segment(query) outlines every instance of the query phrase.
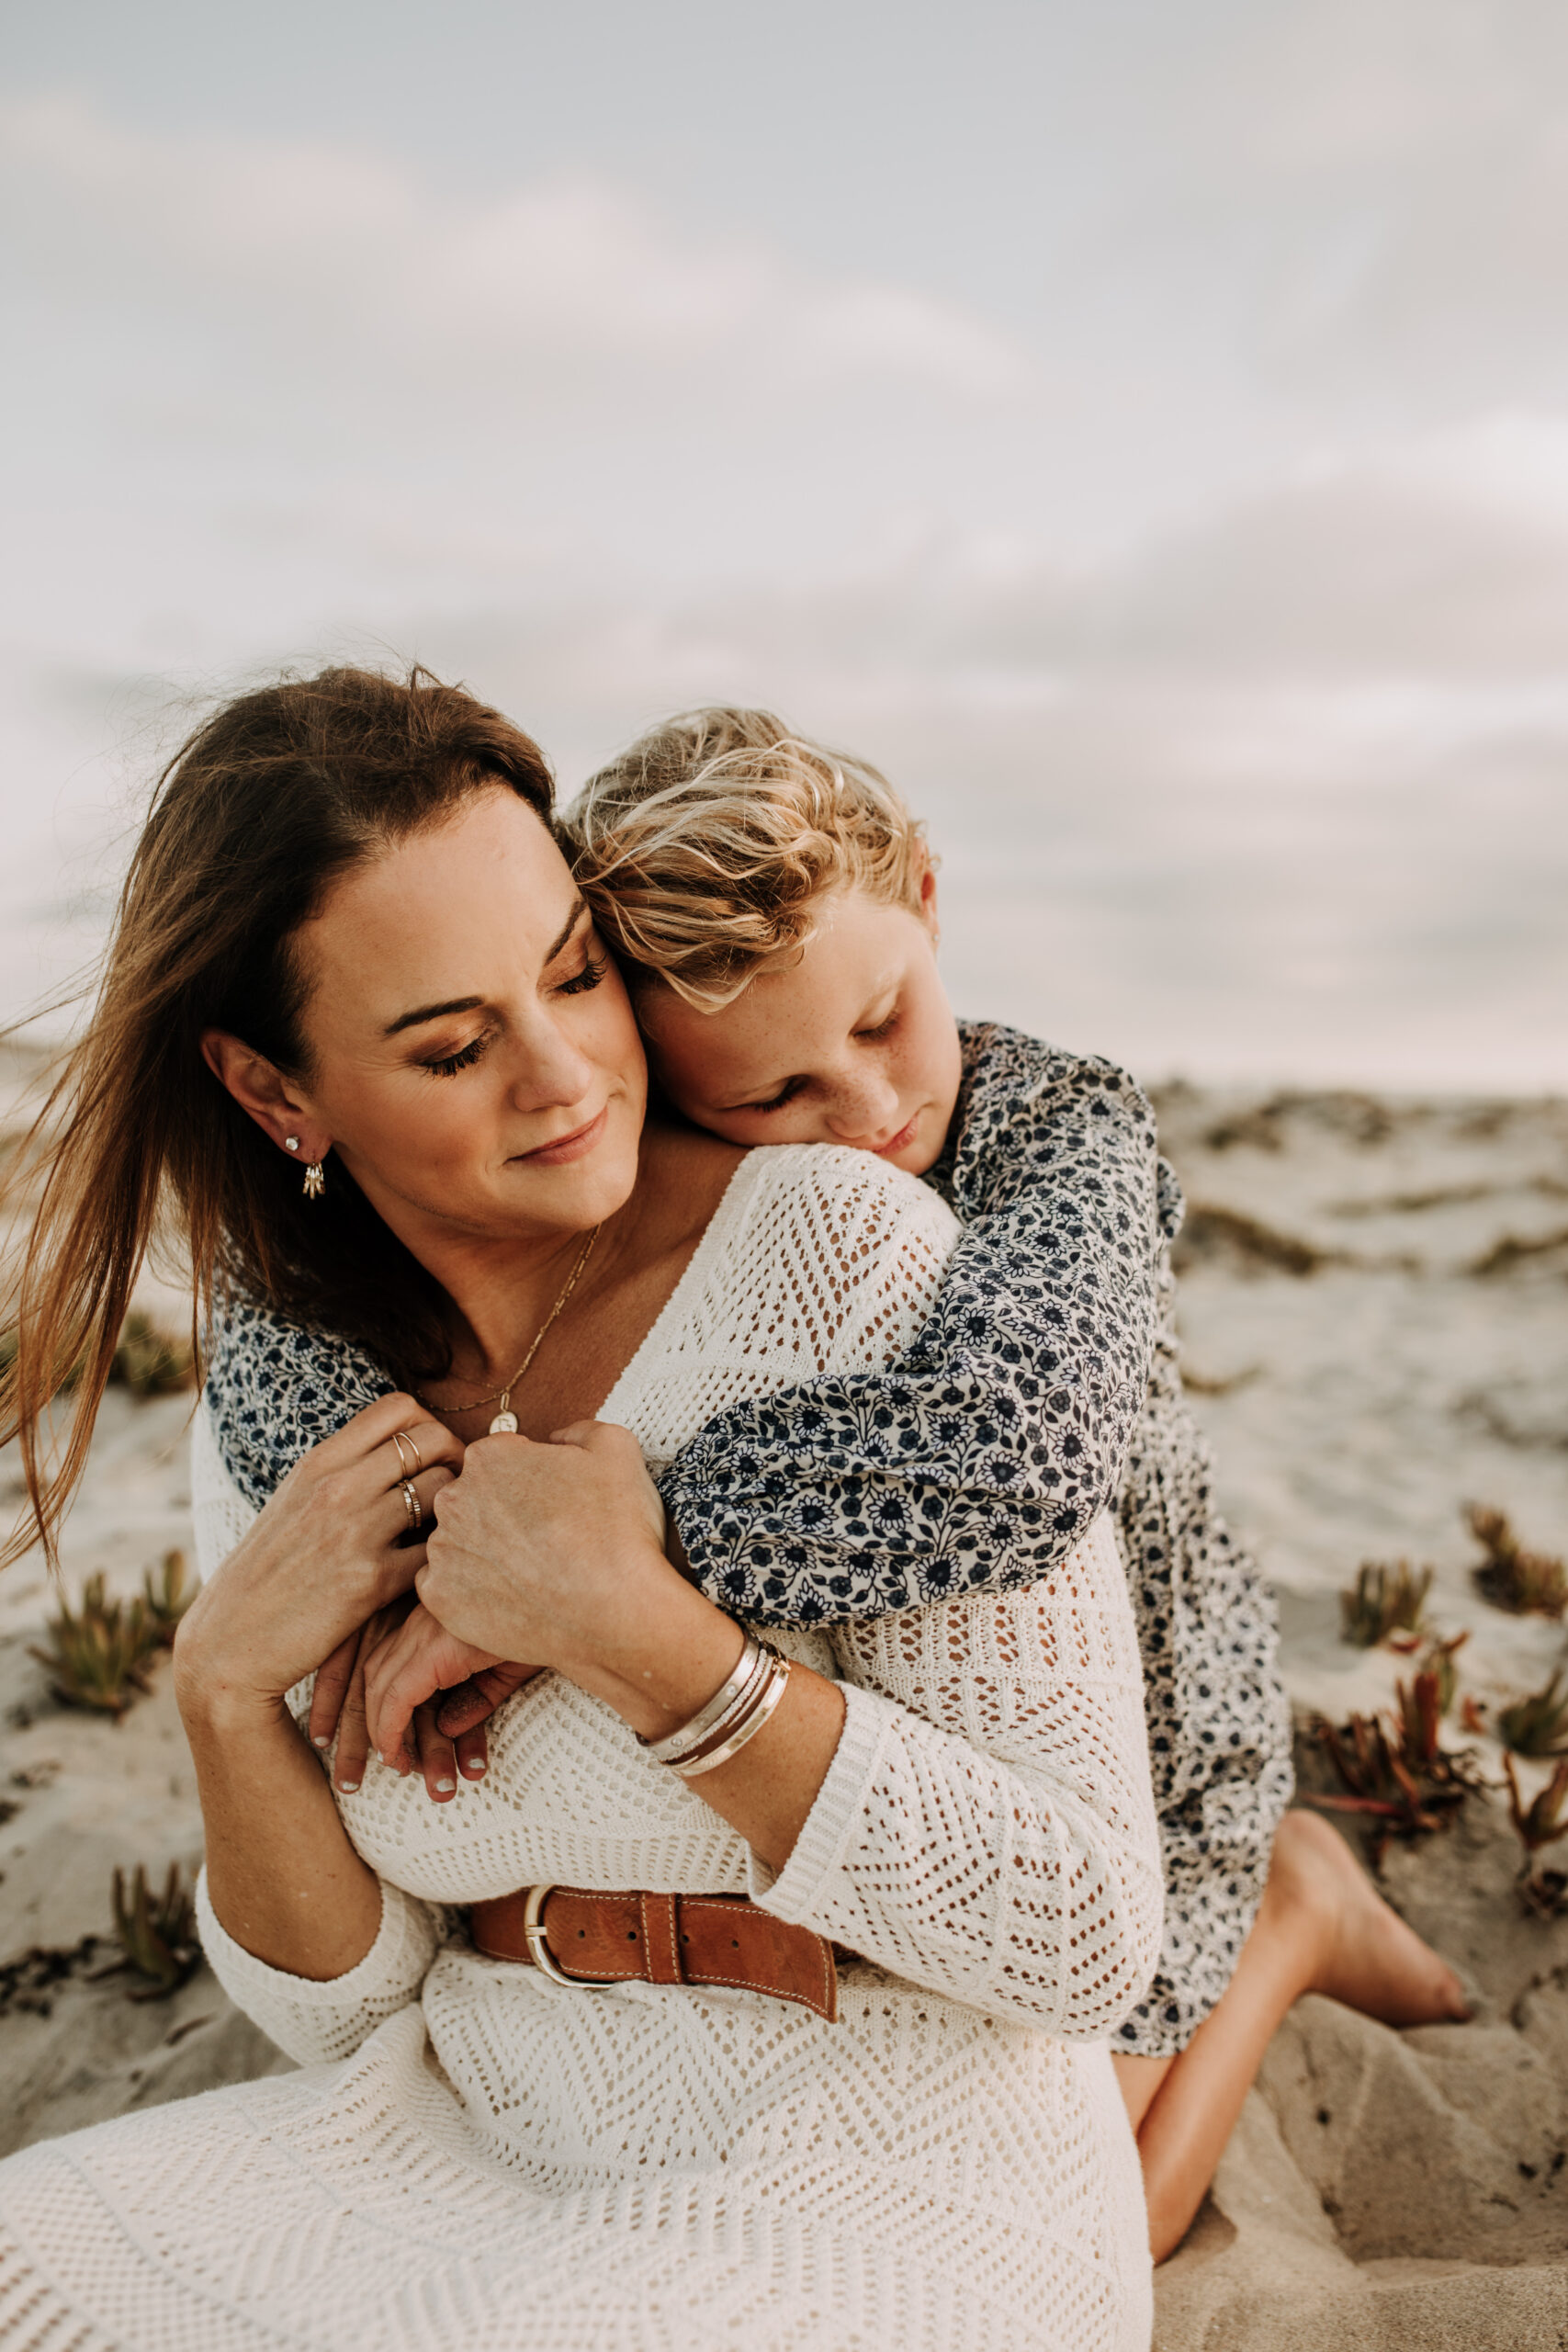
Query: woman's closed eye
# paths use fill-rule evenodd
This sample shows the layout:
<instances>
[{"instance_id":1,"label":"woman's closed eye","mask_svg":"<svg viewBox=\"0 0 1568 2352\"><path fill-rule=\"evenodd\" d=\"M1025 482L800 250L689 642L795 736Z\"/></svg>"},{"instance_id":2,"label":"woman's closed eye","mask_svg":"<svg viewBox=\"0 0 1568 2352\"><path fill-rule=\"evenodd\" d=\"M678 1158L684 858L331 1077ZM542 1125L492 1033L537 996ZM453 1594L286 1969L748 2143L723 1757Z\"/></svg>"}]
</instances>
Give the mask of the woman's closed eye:
<instances>
[{"instance_id":1,"label":"woman's closed eye","mask_svg":"<svg viewBox=\"0 0 1568 2352\"><path fill-rule=\"evenodd\" d=\"M604 978L608 967L607 958L590 955L581 968L575 976L559 986L558 993L570 996L587 992L596 988Z\"/></svg>"},{"instance_id":2,"label":"woman's closed eye","mask_svg":"<svg viewBox=\"0 0 1568 2352\"><path fill-rule=\"evenodd\" d=\"M453 1078L479 1060L490 1044L493 1033L484 1032L451 1054L423 1059L419 1066L434 1077ZM604 978L608 967L607 958L590 955L577 973L558 986L555 992L559 995L573 996L585 993L598 987Z\"/></svg>"},{"instance_id":3,"label":"woman's closed eye","mask_svg":"<svg viewBox=\"0 0 1568 2352\"><path fill-rule=\"evenodd\" d=\"M434 1077L452 1078L479 1061L490 1042L489 1035L482 1034L451 1055L423 1061L420 1066Z\"/></svg>"}]
</instances>

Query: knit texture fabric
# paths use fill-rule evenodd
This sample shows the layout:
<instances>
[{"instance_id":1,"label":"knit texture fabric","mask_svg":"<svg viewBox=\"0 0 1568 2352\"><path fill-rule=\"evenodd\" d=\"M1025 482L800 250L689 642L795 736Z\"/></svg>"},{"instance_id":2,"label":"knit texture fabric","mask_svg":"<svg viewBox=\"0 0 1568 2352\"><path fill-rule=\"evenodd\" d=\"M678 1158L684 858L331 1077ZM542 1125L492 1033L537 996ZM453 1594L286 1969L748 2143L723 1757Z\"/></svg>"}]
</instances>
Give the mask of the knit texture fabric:
<instances>
[{"instance_id":1,"label":"knit texture fabric","mask_svg":"<svg viewBox=\"0 0 1568 2352\"><path fill-rule=\"evenodd\" d=\"M1101 1515L1051 1576L870 1623L784 1633L781 1646L846 1681L847 1722L833 1762L786 1868L771 1874L692 1788L654 1764L613 1712L551 1674L524 1688L492 1722L491 1771L443 1807L373 1763L360 1792L336 1800L384 1891L378 1941L349 1976L319 1985L268 1969L228 1938L201 1889L202 1936L220 1980L306 2071L135 2117L25 2152L0 2167L0 2338L11 2352L105 2347L512 2352L710 2352L742 2342L761 2352L1133 2351L1149 2341L1149 2262L1136 2155L1102 2038L1140 1993L1159 1947L1160 1884L1132 1610L1110 1522ZM958 1229L933 1193L863 1155L792 1147L749 1156L659 1321L602 1411L634 1430L657 1469L716 1408L739 1396L883 1359L909 1342L939 1285ZM758 1994L631 1985L581 1992L473 1953L447 1906L540 1882L739 1893L849 1947L837 2026ZM202 1436L195 1465L204 1572L249 1515Z\"/></svg>"}]
</instances>

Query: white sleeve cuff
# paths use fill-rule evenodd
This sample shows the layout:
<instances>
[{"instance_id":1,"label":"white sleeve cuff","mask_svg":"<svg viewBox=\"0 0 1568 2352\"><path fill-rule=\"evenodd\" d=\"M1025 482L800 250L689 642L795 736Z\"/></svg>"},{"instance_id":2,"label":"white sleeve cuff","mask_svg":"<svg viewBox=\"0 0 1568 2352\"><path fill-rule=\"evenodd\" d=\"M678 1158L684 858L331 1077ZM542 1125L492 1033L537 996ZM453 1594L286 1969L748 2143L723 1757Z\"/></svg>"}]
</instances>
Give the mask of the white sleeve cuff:
<instances>
[{"instance_id":1,"label":"white sleeve cuff","mask_svg":"<svg viewBox=\"0 0 1568 2352\"><path fill-rule=\"evenodd\" d=\"M796 1924L813 1925L831 1908L834 1892L842 1899L844 1853L861 1827L866 1792L874 1781L886 1743L897 1736L906 1712L887 1699L853 1684L841 1683L846 1715L832 1762L784 1868L775 1874L755 1853L750 1857L749 1890L751 1899L777 1917Z\"/></svg>"},{"instance_id":2,"label":"white sleeve cuff","mask_svg":"<svg viewBox=\"0 0 1568 2352\"><path fill-rule=\"evenodd\" d=\"M198 1934L205 1953L226 1994L278 2045L303 2064L349 2054L382 2019L415 1998L435 1955L439 1939L434 1917L427 1905L385 1880L380 1881L381 1918L375 1942L363 1959L345 1973L321 1982L274 1968L239 1945L221 1925L212 1905L204 1866L195 1891Z\"/></svg>"}]
</instances>

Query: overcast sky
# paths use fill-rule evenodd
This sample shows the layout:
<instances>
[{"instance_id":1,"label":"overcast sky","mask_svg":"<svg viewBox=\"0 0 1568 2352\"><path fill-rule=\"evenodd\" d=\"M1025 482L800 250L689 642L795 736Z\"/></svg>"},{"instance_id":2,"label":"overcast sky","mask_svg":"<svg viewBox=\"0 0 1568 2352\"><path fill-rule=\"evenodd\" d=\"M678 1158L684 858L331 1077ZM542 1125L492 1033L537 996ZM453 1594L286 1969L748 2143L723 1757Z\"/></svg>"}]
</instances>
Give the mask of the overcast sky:
<instances>
[{"instance_id":1,"label":"overcast sky","mask_svg":"<svg viewBox=\"0 0 1568 2352\"><path fill-rule=\"evenodd\" d=\"M111 836L197 700L282 663L350 652L423 658L502 703L543 739L568 786L647 718L699 697L758 699L883 763L930 816L946 859L946 949L960 1001L1166 1072L1509 1087L1568 1084L1568 10L1522 0L971 0L957 6L530 6L55 0L7 23L0 124L6 558L0 616L0 1008L13 1011L89 944Z\"/></svg>"}]
</instances>

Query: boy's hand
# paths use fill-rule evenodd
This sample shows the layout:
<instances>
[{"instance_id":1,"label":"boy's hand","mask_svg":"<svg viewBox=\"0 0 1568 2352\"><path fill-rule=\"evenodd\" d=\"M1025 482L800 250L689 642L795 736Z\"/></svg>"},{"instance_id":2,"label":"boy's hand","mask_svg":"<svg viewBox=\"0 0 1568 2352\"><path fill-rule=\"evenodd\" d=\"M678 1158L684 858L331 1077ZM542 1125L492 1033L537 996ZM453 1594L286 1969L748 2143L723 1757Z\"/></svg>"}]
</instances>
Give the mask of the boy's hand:
<instances>
[{"instance_id":1,"label":"boy's hand","mask_svg":"<svg viewBox=\"0 0 1568 2352\"><path fill-rule=\"evenodd\" d=\"M483 1725L506 1699L541 1669L514 1662L505 1661L475 1673L455 1689L447 1690L437 1706L435 1721L439 1733L457 1741L461 1757L465 1735L484 1739Z\"/></svg>"},{"instance_id":2,"label":"boy's hand","mask_svg":"<svg viewBox=\"0 0 1568 2352\"><path fill-rule=\"evenodd\" d=\"M417 1713L413 1727L420 1769L433 1802L446 1802L454 1792L453 1771L470 1781L482 1779L488 1768L488 1721L501 1704L538 1669L510 1661L473 1675ZM313 1747L323 1752L337 1742L333 1769L333 1784L344 1793L353 1793L362 1785L371 1745L367 1709L366 1669L373 1651L403 1624L410 1611L406 1602L380 1611L338 1646L318 1672L307 1729Z\"/></svg>"},{"instance_id":3,"label":"boy's hand","mask_svg":"<svg viewBox=\"0 0 1568 2352\"><path fill-rule=\"evenodd\" d=\"M541 1669L499 1659L453 1637L421 1606L415 1606L400 1625L389 1629L370 1652L366 1669L367 1720L378 1754L401 1775L420 1765L430 1794L439 1803L450 1798L457 1785L446 1758L459 1758L485 1737L481 1724L505 1698ZM459 1730L440 1722L443 1694L447 1692L468 1728ZM486 1766L481 1759L477 1772L466 1766L467 1777L479 1777ZM481 1693L478 1715L472 1707L476 1685Z\"/></svg>"}]
</instances>

